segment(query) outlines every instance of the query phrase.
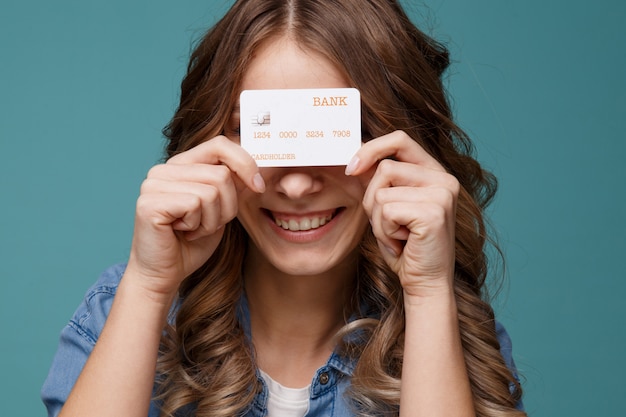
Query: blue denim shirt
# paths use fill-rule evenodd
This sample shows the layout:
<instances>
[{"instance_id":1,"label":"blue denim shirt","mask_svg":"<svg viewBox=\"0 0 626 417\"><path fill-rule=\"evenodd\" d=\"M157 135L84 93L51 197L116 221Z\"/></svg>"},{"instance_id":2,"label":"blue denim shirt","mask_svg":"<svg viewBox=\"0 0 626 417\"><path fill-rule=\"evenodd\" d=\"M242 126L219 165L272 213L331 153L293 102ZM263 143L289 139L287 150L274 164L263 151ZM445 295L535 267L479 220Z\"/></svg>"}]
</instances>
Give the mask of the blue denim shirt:
<instances>
[{"instance_id":1,"label":"blue denim shirt","mask_svg":"<svg viewBox=\"0 0 626 417\"><path fill-rule=\"evenodd\" d=\"M121 277L125 269L125 265L115 265L104 272L99 279L88 291L83 301L66 327L62 330L59 345L48 376L42 388L41 395L50 417L58 415L98 338L108 315ZM317 371L311 385L309 410L306 417L348 417L354 416L349 402L344 395L350 384L350 379L355 363L333 352L325 365ZM268 389L263 379L259 376L263 389L257 395L244 417L264 417L267 412ZM512 355L511 341L505 330L500 324L496 323L497 334L503 356L507 364L517 377ZM159 403L153 400L147 417L159 417ZM242 324L249 336L249 328L247 324L249 316L246 303L243 303L243 310ZM178 414L182 416L193 416L193 408L189 407ZM520 402L518 408L523 408Z\"/></svg>"}]
</instances>

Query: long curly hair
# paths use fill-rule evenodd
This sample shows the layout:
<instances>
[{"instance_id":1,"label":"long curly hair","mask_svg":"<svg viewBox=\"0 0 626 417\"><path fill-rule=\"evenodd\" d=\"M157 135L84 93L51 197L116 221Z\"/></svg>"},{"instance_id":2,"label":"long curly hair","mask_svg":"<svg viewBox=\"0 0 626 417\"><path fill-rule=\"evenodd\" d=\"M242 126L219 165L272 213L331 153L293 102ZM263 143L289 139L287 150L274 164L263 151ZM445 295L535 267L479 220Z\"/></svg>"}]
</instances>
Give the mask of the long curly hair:
<instances>
[{"instance_id":1,"label":"long curly hair","mask_svg":"<svg viewBox=\"0 0 626 417\"><path fill-rule=\"evenodd\" d=\"M330 60L361 93L363 134L365 140L402 129L419 143L459 180L462 188L458 201L456 224L456 258L454 284L462 343L477 416L524 416L514 409L522 394L521 387L505 364L499 350L493 311L487 300L484 287L488 267L485 246L490 243L483 215L497 188L495 178L483 169L473 157L473 147L468 137L453 121L442 80L443 74L450 62L446 47L419 31L395 0L239 0L226 14L195 46L182 87L179 107L164 132L169 141L166 150L170 157L222 133L238 100L241 81L255 50L268 40L288 36L304 48L318 52ZM226 226L223 240L206 264L186 279L180 289L181 302L174 323L165 330L157 369L162 415L171 416L179 409L193 405L197 416L230 416L243 414L260 388L252 348L238 319L238 307L243 291L241 272L248 236L236 218ZM354 306L368 305L367 314L355 311L361 318L346 325L340 334L366 335L359 343L340 343L343 354L358 360L349 394L359 415L398 415L404 332L403 292L397 277L384 262L372 233L368 229L361 242Z\"/></svg>"}]
</instances>

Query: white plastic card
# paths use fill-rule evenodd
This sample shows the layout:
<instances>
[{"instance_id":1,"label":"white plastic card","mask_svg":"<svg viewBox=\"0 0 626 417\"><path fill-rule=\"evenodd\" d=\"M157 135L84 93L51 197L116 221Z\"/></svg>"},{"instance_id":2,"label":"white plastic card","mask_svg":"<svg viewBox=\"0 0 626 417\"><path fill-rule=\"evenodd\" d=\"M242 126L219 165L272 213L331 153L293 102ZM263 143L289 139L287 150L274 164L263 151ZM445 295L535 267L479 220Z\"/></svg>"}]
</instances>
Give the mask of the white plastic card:
<instances>
[{"instance_id":1,"label":"white plastic card","mask_svg":"<svg viewBox=\"0 0 626 417\"><path fill-rule=\"evenodd\" d=\"M352 88L336 88L332 89L291 89L269 90L247 90L242 92L240 98L240 144L256 161L259 167L310 166L328 166L347 165L361 145L361 107L359 90Z\"/></svg>"}]
</instances>

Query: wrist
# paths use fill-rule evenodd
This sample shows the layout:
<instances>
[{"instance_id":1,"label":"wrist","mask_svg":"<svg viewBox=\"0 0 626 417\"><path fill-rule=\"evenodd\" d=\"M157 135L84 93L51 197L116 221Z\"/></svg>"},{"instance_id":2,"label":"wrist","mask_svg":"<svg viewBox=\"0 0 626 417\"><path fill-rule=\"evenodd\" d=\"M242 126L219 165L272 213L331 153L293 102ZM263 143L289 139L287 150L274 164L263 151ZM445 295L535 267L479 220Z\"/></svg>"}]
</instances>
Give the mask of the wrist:
<instances>
[{"instance_id":1,"label":"wrist","mask_svg":"<svg viewBox=\"0 0 626 417\"><path fill-rule=\"evenodd\" d=\"M158 309L164 309L168 311L177 295L178 287L171 288L160 283L160 278L154 277L140 273L129 266L123 274L118 290L124 293L129 297L136 299L139 303L152 306Z\"/></svg>"},{"instance_id":2,"label":"wrist","mask_svg":"<svg viewBox=\"0 0 626 417\"><path fill-rule=\"evenodd\" d=\"M455 298L453 282L453 275L424 279L417 283L403 285L404 304L407 306L424 304L425 303L434 303L455 302Z\"/></svg>"},{"instance_id":3,"label":"wrist","mask_svg":"<svg viewBox=\"0 0 626 417\"><path fill-rule=\"evenodd\" d=\"M456 314L457 309L454 289L450 286L444 286L446 287L437 288L431 287L427 289L420 289L420 291L410 291L404 290L403 295L404 307L407 312L414 309L422 310L427 309L448 310Z\"/></svg>"}]
</instances>

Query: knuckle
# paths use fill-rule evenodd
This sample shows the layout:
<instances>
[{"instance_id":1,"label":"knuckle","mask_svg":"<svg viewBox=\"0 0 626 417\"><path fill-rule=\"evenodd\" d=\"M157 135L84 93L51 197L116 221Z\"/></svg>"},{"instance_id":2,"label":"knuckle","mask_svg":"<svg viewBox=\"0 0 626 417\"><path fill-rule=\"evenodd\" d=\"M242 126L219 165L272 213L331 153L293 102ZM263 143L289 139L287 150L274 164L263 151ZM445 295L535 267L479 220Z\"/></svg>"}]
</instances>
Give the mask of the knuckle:
<instances>
[{"instance_id":1,"label":"knuckle","mask_svg":"<svg viewBox=\"0 0 626 417\"><path fill-rule=\"evenodd\" d=\"M232 143L226 136L222 135L217 135L204 143L211 144L206 146L215 146L219 148L230 145Z\"/></svg>"},{"instance_id":2,"label":"knuckle","mask_svg":"<svg viewBox=\"0 0 626 417\"><path fill-rule=\"evenodd\" d=\"M218 226L212 222L208 222L204 220L203 220L201 224L199 226L200 235L203 236L208 236L213 234L218 230Z\"/></svg>"},{"instance_id":3,"label":"knuckle","mask_svg":"<svg viewBox=\"0 0 626 417\"><path fill-rule=\"evenodd\" d=\"M390 159L382 159L379 163L377 168L377 172L382 175L384 176L389 174L392 170L393 169L394 161Z\"/></svg>"},{"instance_id":4,"label":"knuckle","mask_svg":"<svg viewBox=\"0 0 626 417\"><path fill-rule=\"evenodd\" d=\"M207 199L208 201L212 202L220 199L220 194L219 190L216 186L212 185L206 185L204 188L203 197ZM202 199L198 196L199 202Z\"/></svg>"},{"instance_id":5,"label":"knuckle","mask_svg":"<svg viewBox=\"0 0 626 417\"><path fill-rule=\"evenodd\" d=\"M447 189L451 191L453 195L458 195L460 191L460 183L458 180L454 175L447 173L446 176L445 181L445 185Z\"/></svg>"},{"instance_id":6,"label":"knuckle","mask_svg":"<svg viewBox=\"0 0 626 417\"><path fill-rule=\"evenodd\" d=\"M411 140L412 142L412 138L408 135L408 133L403 130L395 130L396 134L398 135L400 139L405 140Z\"/></svg>"},{"instance_id":7,"label":"knuckle","mask_svg":"<svg viewBox=\"0 0 626 417\"><path fill-rule=\"evenodd\" d=\"M374 192L373 199L375 204L380 205L384 205L388 200L388 196L387 198L388 193L387 189L379 189Z\"/></svg>"},{"instance_id":8,"label":"knuckle","mask_svg":"<svg viewBox=\"0 0 626 417\"><path fill-rule=\"evenodd\" d=\"M151 178L146 178L142 183L140 187L140 195L149 193L150 191L154 189L154 185L155 181Z\"/></svg>"},{"instance_id":9,"label":"knuckle","mask_svg":"<svg viewBox=\"0 0 626 417\"><path fill-rule=\"evenodd\" d=\"M151 199L146 197L145 195L142 195L138 197L136 204L136 211L138 216L143 217L147 215L148 213L152 212L152 209L153 205Z\"/></svg>"},{"instance_id":10,"label":"knuckle","mask_svg":"<svg viewBox=\"0 0 626 417\"><path fill-rule=\"evenodd\" d=\"M384 203L380 205L380 209L381 217L384 219L389 219L394 217L395 211L393 204L384 204Z\"/></svg>"},{"instance_id":11,"label":"knuckle","mask_svg":"<svg viewBox=\"0 0 626 417\"><path fill-rule=\"evenodd\" d=\"M215 168L215 173L214 173L216 181L221 184L226 184L230 183L232 179L231 176L231 172L229 168L227 166L223 165L216 165Z\"/></svg>"},{"instance_id":12,"label":"knuckle","mask_svg":"<svg viewBox=\"0 0 626 417\"><path fill-rule=\"evenodd\" d=\"M454 191L447 187L441 187L438 191L438 199L440 202L442 208L449 208L453 207L456 201L456 197L457 195Z\"/></svg>"},{"instance_id":13,"label":"knuckle","mask_svg":"<svg viewBox=\"0 0 626 417\"><path fill-rule=\"evenodd\" d=\"M147 174L147 178L156 178L160 176L166 166L163 164L158 164L150 168Z\"/></svg>"},{"instance_id":14,"label":"knuckle","mask_svg":"<svg viewBox=\"0 0 626 417\"><path fill-rule=\"evenodd\" d=\"M423 210L423 215L426 221L424 222L432 228L439 228L446 224L448 217L446 208L440 205L436 204L430 204L427 208Z\"/></svg>"},{"instance_id":15,"label":"knuckle","mask_svg":"<svg viewBox=\"0 0 626 417\"><path fill-rule=\"evenodd\" d=\"M393 137L397 142L399 146L408 142L414 142L413 138L406 132L403 130L397 130L393 132Z\"/></svg>"},{"instance_id":16,"label":"knuckle","mask_svg":"<svg viewBox=\"0 0 626 417\"><path fill-rule=\"evenodd\" d=\"M188 197L189 199L187 207L188 207L188 212L201 214L204 204L202 197L201 197L197 195L193 194Z\"/></svg>"}]
</instances>

